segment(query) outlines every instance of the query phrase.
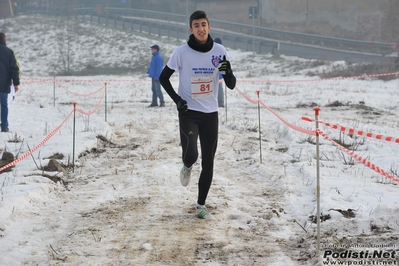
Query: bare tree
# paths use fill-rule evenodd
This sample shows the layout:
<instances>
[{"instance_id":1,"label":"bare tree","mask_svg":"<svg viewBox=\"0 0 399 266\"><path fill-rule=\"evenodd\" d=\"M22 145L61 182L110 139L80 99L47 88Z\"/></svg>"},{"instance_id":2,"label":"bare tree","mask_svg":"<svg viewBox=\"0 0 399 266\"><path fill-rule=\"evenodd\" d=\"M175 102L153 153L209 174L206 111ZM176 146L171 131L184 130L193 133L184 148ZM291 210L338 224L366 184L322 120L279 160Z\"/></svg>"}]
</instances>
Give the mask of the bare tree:
<instances>
[{"instance_id":1,"label":"bare tree","mask_svg":"<svg viewBox=\"0 0 399 266\"><path fill-rule=\"evenodd\" d=\"M73 43L75 31L74 29L76 26L70 18L68 13L65 18L61 16L58 22L59 28L56 36L58 45L59 58L60 64L59 68L62 74L69 75L71 71L71 67L74 59L75 54L73 48Z\"/></svg>"}]
</instances>

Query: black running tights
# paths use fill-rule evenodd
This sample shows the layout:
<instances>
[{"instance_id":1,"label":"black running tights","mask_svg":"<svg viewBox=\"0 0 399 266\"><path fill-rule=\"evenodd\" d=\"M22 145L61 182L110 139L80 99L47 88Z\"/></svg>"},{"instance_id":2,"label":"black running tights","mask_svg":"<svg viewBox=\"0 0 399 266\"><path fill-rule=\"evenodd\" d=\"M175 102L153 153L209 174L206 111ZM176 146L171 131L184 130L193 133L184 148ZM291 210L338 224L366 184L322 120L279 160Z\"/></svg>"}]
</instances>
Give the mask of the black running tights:
<instances>
[{"instance_id":1,"label":"black running tights","mask_svg":"<svg viewBox=\"0 0 399 266\"><path fill-rule=\"evenodd\" d=\"M195 111L187 110L188 111L179 113L179 118L180 136L182 148L182 159L185 166L190 167L195 163L198 158L198 146L197 148L198 136L200 141L202 162L201 161L202 168L198 184L198 199L197 204L204 205L212 182L214 163L214 158L217 147L218 135L218 112L208 113L204 113Z\"/></svg>"}]
</instances>

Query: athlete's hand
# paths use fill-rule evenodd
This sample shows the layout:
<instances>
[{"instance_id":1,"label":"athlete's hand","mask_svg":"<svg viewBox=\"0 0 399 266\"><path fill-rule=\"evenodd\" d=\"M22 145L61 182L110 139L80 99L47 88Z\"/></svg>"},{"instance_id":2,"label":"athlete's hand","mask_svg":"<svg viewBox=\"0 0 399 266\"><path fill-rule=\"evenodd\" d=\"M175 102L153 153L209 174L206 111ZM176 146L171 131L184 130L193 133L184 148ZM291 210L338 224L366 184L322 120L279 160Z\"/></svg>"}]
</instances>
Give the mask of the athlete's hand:
<instances>
[{"instance_id":1,"label":"athlete's hand","mask_svg":"<svg viewBox=\"0 0 399 266\"><path fill-rule=\"evenodd\" d=\"M179 101L177 105L177 109L179 112L183 112L187 111L188 105L187 107L187 103L186 101L182 99L182 100Z\"/></svg>"},{"instance_id":2,"label":"athlete's hand","mask_svg":"<svg viewBox=\"0 0 399 266\"><path fill-rule=\"evenodd\" d=\"M226 61L226 56L224 55L222 60L219 62L219 66L218 68L222 75L229 74L233 73L232 72L231 66L229 61L227 59Z\"/></svg>"}]
</instances>

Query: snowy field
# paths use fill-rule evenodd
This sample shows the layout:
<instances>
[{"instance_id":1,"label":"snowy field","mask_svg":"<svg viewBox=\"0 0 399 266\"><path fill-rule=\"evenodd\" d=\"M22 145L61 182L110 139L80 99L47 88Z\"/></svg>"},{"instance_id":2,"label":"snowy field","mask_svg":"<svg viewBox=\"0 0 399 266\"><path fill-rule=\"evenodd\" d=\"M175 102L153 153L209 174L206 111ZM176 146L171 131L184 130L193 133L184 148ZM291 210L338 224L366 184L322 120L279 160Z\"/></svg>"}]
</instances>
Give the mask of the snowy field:
<instances>
[{"instance_id":1,"label":"snowy field","mask_svg":"<svg viewBox=\"0 0 399 266\"><path fill-rule=\"evenodd\" d=\"M292 265L332 265L337 259L349 265L398 265L399 219L398 183L399 167L398 145L395 141L399 136L398 80L385 81L375 78L319 79L317 74L345 66L345 62L317 62L281 56L264 55L228 50L232 66L237 78L237 90L227 91L227 108L221 108L219 114L219 143L216 155L214 180L206 203L215 220L207 221L195 218L195 206L200 160L195 164L192 181L187 188L181 187L178 175L182 164L176 107L166 93L166 108L148 108L151 98L150 79L145 75L151 56L149 46L159 44L166 63L173 50L180 42L127 31L108 29L100 26L46 18L23 16L0 21L0 31L6 32L8 45L18 56L22 72L22 83L14 101L10 95L9 133L1 133L2 151L11 152L18 160L15 166L0 174L0 265ZM320 251L317 250L316 197L317 172L316 137L303 132L314 132L315 124L305 121L301 117L315 118L315 105L321 107L319 120L363 131L363 135L345 133L322 124L319 129L331 139L385 171L385 176L353 158L324 137L320 137L320 192L322 220L320 231ZM366 132L394 137L392 141L366 137ZM52 172L48 167L50 159L54 159L64 167ZM101 75L90 76L78 75L101 68ZM59 76L69 66L74 76ZM257 104L257 90L264 106Z\"/></svg>"}]
</instances>

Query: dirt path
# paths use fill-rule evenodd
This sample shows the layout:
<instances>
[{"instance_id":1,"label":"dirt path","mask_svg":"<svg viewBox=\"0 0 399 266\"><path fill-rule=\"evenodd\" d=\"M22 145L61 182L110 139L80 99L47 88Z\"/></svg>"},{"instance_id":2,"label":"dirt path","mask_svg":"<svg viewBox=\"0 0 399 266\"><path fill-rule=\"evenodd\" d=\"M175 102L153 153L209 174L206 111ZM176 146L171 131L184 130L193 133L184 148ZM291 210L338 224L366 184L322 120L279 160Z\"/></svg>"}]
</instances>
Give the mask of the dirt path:
<instances>
[{"instance_id":1,"label":"dirt path","mask_svg":"<svg viewBox=\"0 0 399 266\"><path fill-rule=\"evenodd\" d=\"M33 257L33 261L43 262L43 256L46 251L46 263L56 265L147 265L298 265L301 258L297 243L301 236L300 228L286 218L284 197L285 189L284 181L274 169L273 163L260 164L253 160L250 155L256 146L256 139L248 139L232 134L228 127L221 125L219 145L214 180L208 199L207 205L214 217L215 221L205 221L196 218L194 209L197 191L197 181L195 177L199 175L199 161L195 166L191 183L186 189L181 186L178 177L180 166L180 152L179 141L175 135L175 130L160 130L156 121L141 128L138 117L132 124L114 125L115 133L111 140L115 145L100 143L98 149L106 152L92 152L82 158L83 166L74 177L69 180L68 191L58 192L57 196L41 214L42 220L36 222L52 222L44 217L61 216L58 224L49 224L49 228L58 228L48 239L49 246ZM161 113L154 112L154 118L165 120ZM265 156L265 161L270 161L267 157L273 154ZM168 123L174 123L172 117ZM296 252L291 251L296 245ZM231 152L235 154L233 161Z\"/></svg>"}]
</instances>

